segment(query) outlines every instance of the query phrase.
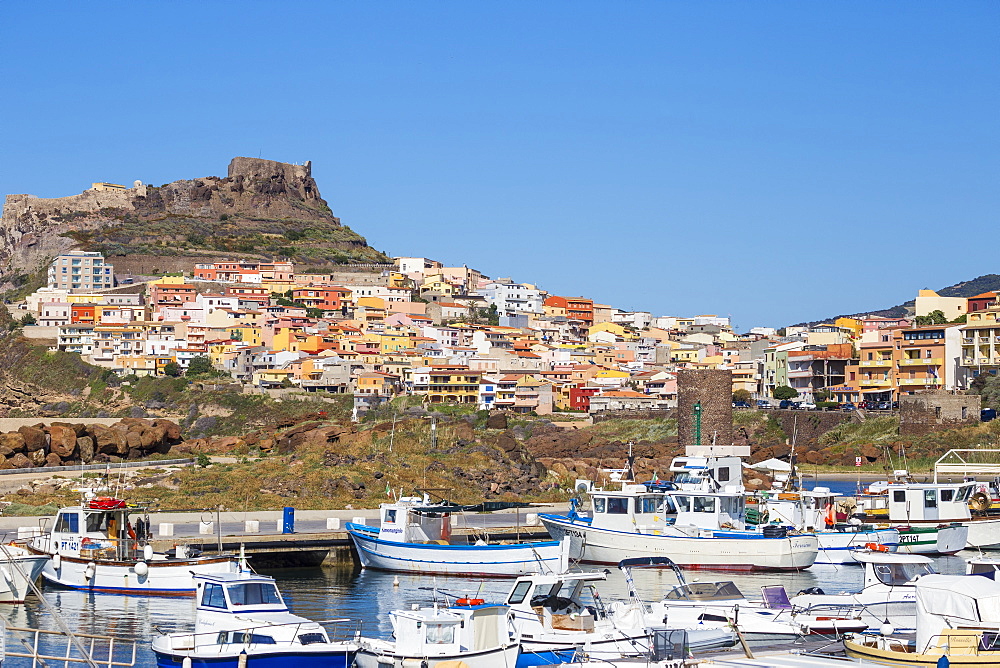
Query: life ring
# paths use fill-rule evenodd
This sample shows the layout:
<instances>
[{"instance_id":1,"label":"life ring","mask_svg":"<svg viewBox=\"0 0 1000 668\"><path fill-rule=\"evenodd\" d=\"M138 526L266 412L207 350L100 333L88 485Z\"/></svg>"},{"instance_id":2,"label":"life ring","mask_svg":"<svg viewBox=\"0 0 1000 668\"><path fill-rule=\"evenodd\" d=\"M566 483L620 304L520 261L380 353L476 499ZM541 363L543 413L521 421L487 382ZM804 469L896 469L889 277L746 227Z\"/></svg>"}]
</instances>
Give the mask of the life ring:
<instances>
[{"instance_id":1,"label":"life ring","mask_svg":"<svg viewBox=\"0 0 1000 668\"><path fill-rule=\"evenodd\" d=\"M455 602L456 606L471 606L482 605L486 602L484 599L476 598L458 598Z\"/></svg>"}]
</instances>

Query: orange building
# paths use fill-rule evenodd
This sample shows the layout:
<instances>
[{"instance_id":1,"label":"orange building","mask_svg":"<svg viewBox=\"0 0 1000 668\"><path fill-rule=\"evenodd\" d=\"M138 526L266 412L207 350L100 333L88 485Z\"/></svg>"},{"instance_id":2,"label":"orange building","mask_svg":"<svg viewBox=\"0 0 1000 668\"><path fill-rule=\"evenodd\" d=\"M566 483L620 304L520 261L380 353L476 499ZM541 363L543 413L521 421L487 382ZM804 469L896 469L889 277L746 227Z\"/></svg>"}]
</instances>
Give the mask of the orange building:
<instances>
[{"instance_id":1,"label":"orange building","mask_svg":"<svg viewBox=\"0 0 1000 668\"><path fill-rule=\"evenodd\" d=\"M594 325L594 301L589 299L557 296L550 296L543 302L543 307L548 307L555 310L560 315L564 314L567 318L582 321L588 326Z\"/></svg>"}]
</instances>

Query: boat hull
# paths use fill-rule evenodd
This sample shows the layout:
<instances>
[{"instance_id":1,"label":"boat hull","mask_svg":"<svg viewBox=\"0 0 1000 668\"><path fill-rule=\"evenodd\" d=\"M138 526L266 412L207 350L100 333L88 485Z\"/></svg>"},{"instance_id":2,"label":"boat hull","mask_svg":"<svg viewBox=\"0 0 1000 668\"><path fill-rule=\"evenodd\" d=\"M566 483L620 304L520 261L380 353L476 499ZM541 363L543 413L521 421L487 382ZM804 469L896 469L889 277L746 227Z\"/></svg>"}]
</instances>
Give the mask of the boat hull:
<instances>
[{"instance_id":1,"label":"boat hull","mask_svg":"<svg viewBox=\"0 0 1000 668\"><path fill-rule=\"evenodd\" d=\"M511 577L540 572L556 572L560 570L561 546L559 541L547 541L510 545L462 546L390 542L377 538L378 528L349 523L345 526L353 541L363 568L412 573L465 576Z\"/></svg>"},{"instance_id":2,"label":"boat hull","mask_svg":"<svg viewBox=\"0 0 1000 668\"><path fill-rule=\"evenodd\" d=\"M818 553L815 564L858 564L852 553L853 549L861 548L868 543L875 543L886 546L890 551L896 551L899 544L899 532L894 529L875 529L871 530L860 530L855 532L823 531L816 532L818 543Z\"/></svg>"},{"instance_id":3,"label":"boat hull","mask_svg":"<svg viewBox=\"0 0 1000 668\"><path fill-rule=\"evenodd\" d=\"M433 668L440 663L450 661L460 661L470 668L510 668L516 665L520 648L517 644L488 650L463 652L456 654L412 656L366 650L359 651L355 660L356 668L419 668L423 665Z\"/></svg>"},{"instance_id":4,"label":"boat hull","mask_svg":"<svg viewBox=\"0 0 1000 668\"><path fill-rule=\"evenodd\" d=\"M299 650L281 649L268 650L264 645L238 646L221 646L218 653L201 651L195 652L172 652L154 651L157 668L181 668L185 658L190 658L192 668L204 667L219 668L240 668L240 653L246 651L246 665L251 665L255 668L349 668L355 660L356 651L334 650L304 652Z\"/></svg>"},{"instance_id":5,"label":"boat hull","mask_svg":"<svg viewBox=\"0 0 1000 668\"><path fill-rule=\"evenodd\" d=\"M103 593L146 596L191 596L195 594L194 574L222 573L235 573L239 571L238 560L227 557L169 560L147 562L149 572L143 576L137 575L134 563L121 562L91 561L61 555L58 569L51 558L47 560L41 573L45 581L59 587ZM93 564L93 577L86 577L89 564Z\"/></svg>"},{"instance_id":6,"label":"boat hull","mask_svg":"<svg viewBox=\"0 0 1000 668\"><path fill-rule=\"evenodd\" d=\"M0 557L0 603L22 603L31 589L30 583L37 580L49 559L47 555L34 555L22 550L23 554L12 554L8 557ZM12 547L7 550L13 552Z\"/></svg>"},{"instance_id":7,"label":"boat hull","mask_svg":"<svg viewBox=\"0 0 1000 668\"><path fill-rule=\"evenodd\" d=\"M844 639L845 652L849 658L866 660L883 665L900 666L938 666L944 652L923 654L918 654L910 652L890 650L859 643L851 639ZM947 657L949 666L976 666L980 668L1000 668L1000 652L982 652L984 653L966 654L951 653Z\"/></svg>"},{"instance_id":8,"label":"boat hull","mask_svg":"<svg viewBox=\"0 0 1000 668\"><path fill-rule=\"evenodd\" d=\"M914 524L915 525L894 527L899 533L899 545L897 551L915 554L946 555L954 554L965 548L968 538L969 528L964 524L954 524L942 526Z\"/></svg>"},{"instance_id":9,"label":"boat hull","mask_svg":"<svg viewBox=\"0 0 1000 668\"><path fill-rule=\"evenodd\" d=\"M809 534L780 538L771 538L760 535L748 537L743 533L731 532L711 532L713 537L693 537L672 535L631 533L592 527L589 523L571 520L566 516L546 514L538 516L551 535L558 540L567 537L582 544L580 548L581 560L586 563L615 565L624 558L653 557L668 557L681 568L734 571L788 571L806 569L816 561L818 549L818 541L815 535Z\"/></svg>"}]
</instances>

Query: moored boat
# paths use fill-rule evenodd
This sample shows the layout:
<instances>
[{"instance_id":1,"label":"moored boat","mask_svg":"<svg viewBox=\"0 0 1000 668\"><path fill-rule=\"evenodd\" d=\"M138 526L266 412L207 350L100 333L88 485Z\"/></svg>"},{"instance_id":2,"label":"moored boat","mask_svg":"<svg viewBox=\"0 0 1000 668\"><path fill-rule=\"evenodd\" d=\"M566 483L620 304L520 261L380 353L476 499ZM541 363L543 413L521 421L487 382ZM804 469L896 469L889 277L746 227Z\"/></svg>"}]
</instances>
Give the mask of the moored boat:
<instances>
[{"instance_id":1,"label":"moored boat","mask_svg":"<svg viewBox=\"0 0 1000 668\"><path fill-rule=\"evenodd\" d=\"M467 536L453 536L451 532L452 515L460 506L433 504L425 497L404 497L393 503L382 504L380 508L380 527L375 527L347 522L346 528L355 545L363 568L416 573L471 576L515 577L527 573L564 570L568 564L568 545L556 540L501 544L477 541L470 544Z\"/></svg>"},{"instance_id":2,"label":"moored boat","mask_svg":"<svg viewBox=\"0 0 1000 668\"><path fill-rule=\"evenodd\" d=\"M9 543L0 546L0 603L23 603L32 585L38 578L49 559L47 555L34 554L19 545Z\"/></svg>"},{"instance_id":3,"label":"moored boat","mask_svg":"<svg viewBox=\"0 0 1000 668\"><path fill-rule=\"evenodd\" d=\"M134 523L131 516L136 509L128 507L124 500L111 497L99 497L88 491L80 505L60 509L52 529L30 539L26 548L33 554L49 557L42 570L42 576L46 581L59 586L89 591L131 595L190 596L195 594L194 575L214 573L238 573L241 565L234 555L188 556L186 546L179 546L174 554L155 553L150 542L149 520L136 516Z\"/></svg>"},{"instance_id":4,"label":"moored boat","mask_svg":"<svg viewBox=\"0 0 1000 668\"><path fill-rule=\"evenodd\" d=\"M980 577L933 575L922 577L916 584L916 636L912 639L898 637L889 632L875 635L856 634L844 640L845 653L850 657L893 666L977 666L983 668L1000 668L1000 584Z\"/></svg>"},{"instance_id":5,"label":"moored boat","mask_svg":"<svg viewBox=\"0 0 1000 668\"><path fill-rule=\"evenodd\" d=\"M248 665L264 668L349 668L354 661L359 646L353 639L357 632L356 626L348 620L340 619L319 623L290 613L271 578L247 572L195 575L198 601L194 631L167 634L154 638L152 645L158 668L198 667L227 668L243 668ZM337 625L339 638L332 632L333 624Z\"/></svg>"},{"instance_id":6,"label":"moored boat","mask_svg":"<svg viewBox=\"0 0 1000 668\"><path fill-rule=\"evenodd\" d=\"M621 490L592 490L593 517L581 516L573 510L568 515L540 514L539 518L552 536L558 539L570 537L574 544L572 552L580 555L582 562L613 565L626 558L667 557L682 568L745 571L798 570L810 567L817 559L818 541L815 535L777 526L754 531L747 531L743 522L744 498L741 487L714 492L686 490L660 491L645 485L624 483Z\"/></svg>"},{"instance_id":7,"label":"moored boat","mask_svg":"<svg viewBox=\"0 0 1000 668\"><path fill-rule=\"evenodd\" d=\"M410 610L397 610L389 613L394 635L392 640L365 638L359 638L361 648L356 659L357 668L417 668L424 666L483 668L515 668L521 646L509 636L506 605L482 604L450 608L433 607Z\"/></svg>"}]
</instances>

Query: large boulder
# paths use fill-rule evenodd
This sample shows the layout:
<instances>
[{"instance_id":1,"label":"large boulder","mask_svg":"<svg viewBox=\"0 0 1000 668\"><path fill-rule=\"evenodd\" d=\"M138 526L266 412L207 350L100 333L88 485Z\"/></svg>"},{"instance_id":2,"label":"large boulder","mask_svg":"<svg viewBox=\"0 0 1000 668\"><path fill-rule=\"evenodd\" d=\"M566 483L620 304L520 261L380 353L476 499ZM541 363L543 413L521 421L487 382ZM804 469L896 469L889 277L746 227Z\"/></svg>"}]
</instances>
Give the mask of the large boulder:
<instances>
[{"instance_id":1,"label":"large boulder","mask_svg":"<svg viewBox=\"0 0 1000 668\"><path fill-rule=\"evenodd\" d=\"M50 452L61 458L66 459L72 458L75 454L77 443L77 438L76 431L70 426L52 425L48 428L50 439Z\"/></svg>"},{"instance_id":2,"label":"large boulder","mask_svg":"<svg viewBox=\"0 0 1000 668\"><path fill-rule=\"evenodd\" d=\"M27 452L31 452L44 449L46 445L46 435L42 428L27 426L22 426L17 431L23 435L25 443L25 448Z\"/></svg>"},{"instance_id":3,"label":"large boulder","mask_svg":"<svg viewBox=\"0 0 1000 668\"><path fill-rule=\"evenodd\" d=\"M153 425L159 427L163 427L165 431L165 438L171 443L178 443L181 439L181 430L178 424L171 421L162 419L157 419L153 421Z\"/></svg>"},{"instance_id":4,"label":"large boulder","mask_svg":"<svg viewBox=\"0 0 1000 668\"><path fill-rule=\"evenodd\" d=\"M95 442L93 438L89 436L82 436L77 439L77 445L79 449L79 457L83 463L89 463L93 460L96 453L95 446Z\"/></svg>"},{"instance_id":5,"label":"large boulder","mask_svg":"<svg viewBox=\"0 0 1000 668\"><path fill-rule=\"evenodd\" d=\"M8 460L10 467L20 469L32 467L32 462L26 454L18 452Z\"/></svg>"},{"instance_id":6,"label":"large boulder","mask_svg":"<svg viewBox=\"0 0 1000 668\"><path fill-rule=\"evenodd\" d=\"M110 455L117 455L127 453L127 445L125 434L121 431L95 425L91 432L95 440L97 452L101 454Z\"/></svg>"},{"instance_id":7,"label":"large boulder","mask_svg":"<svg viewBox=\"0 0 1000 668\"><path fill-rule=\"evenodd\" d=\"M47 459L47 453L43 450L36 450L27 454L31 462L31 467L41 467L45 466Z\"/></svg>"},{"instance_id":8,"label":"large boulder","mask_svg":"<svg viewBox=\"0 0 1000 668\"><path fill-rule=\"evenodd\" d=\"M62 459L59 455L54 452L51 452L46 456L44 466L49 467L55 467L62 466Z\"/></svg>"},{"instance_id":9,"label":"large boulder","mask_svg":"<svg viewBox=\"0 0 1000 668\"><path fill-rule=\"evenodd\" d=\"M0 455L6 457L14 453L25 451L25 438L20 432L0 433Z\"/></svg>"}]
</instances>

